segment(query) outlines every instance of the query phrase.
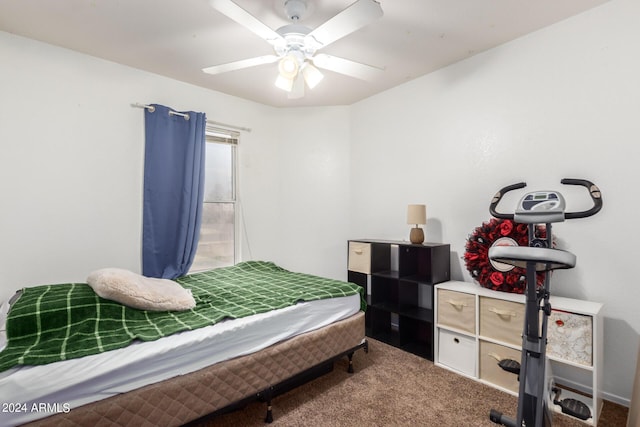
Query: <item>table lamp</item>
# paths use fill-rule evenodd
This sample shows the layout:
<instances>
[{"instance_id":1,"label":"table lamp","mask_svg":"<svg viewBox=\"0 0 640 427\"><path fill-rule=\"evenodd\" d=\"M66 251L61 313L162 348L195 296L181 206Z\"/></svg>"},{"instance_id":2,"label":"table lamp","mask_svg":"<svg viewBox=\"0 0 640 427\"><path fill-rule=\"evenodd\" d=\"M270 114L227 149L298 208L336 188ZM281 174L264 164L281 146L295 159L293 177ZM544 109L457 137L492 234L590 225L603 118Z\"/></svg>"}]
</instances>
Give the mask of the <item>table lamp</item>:
<instances>
[{"instance_id":1,"label":"table lamp","mask_svg":"<svg viewBox=\"0 0 640 427\"><path fill-rule=\"evenodd\" d=\"M420 244L424 242L424 234L423 230L418 226L426 224L426 206L417 204L409 204L407 212L407 223L415 225L415 227L411 229L410 234L410 239L411 243L416 244Z\"/></svg>"}]
</instances>

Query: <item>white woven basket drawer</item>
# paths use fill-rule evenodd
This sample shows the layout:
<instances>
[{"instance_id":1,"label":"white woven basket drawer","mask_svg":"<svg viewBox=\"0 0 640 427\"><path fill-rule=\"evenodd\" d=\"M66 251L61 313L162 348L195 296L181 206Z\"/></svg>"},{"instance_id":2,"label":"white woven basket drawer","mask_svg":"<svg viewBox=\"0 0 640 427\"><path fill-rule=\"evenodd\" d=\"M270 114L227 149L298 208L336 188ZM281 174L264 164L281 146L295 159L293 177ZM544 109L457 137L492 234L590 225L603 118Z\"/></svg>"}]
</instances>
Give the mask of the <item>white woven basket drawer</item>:
<instances>
[{"instance_id":1,"label":"white woven basket drawer","mask_svg":"<svg viewBox=\"0 0 640 427\"><path fill-rule=\"evenodd\" d=\"M480 297L480 336L490 338L502 342L519 346L522 346L522 333L524 325L524 304L487 297Z\"/></svg>"},{"instance_id":2,"label":"white woven basket drawer","mask_svg":"<svg viewBox=\"0 0 640 427\"><path fill-rule=\"evenodd\" d=\"M348 270L367 274L371 274L371 244L360 242L349 242L348 266Z\"/></svg>"},{"instance_id":3,"label":"white woven basket drawer","mask_svg":"<svg viewBox=\"0 0 640 427\"><path fill-rule=\"evenodd\" d=\"M512 392L517 393L519 388L518 375L504 370L497 363L503 359L511 359L520 363L521 359L521 355L520 351L494 343L484 341L480 341L480 379L499 386Z\"/></svg>"},{"instance_id":4,"label":"white woven basket drawer","mask_svg":"<svg viewBox=\"0 0 640 427\"><path fill-rule=\"evenodd\" d=\"M451 327L463 331L475 334L475 295L443 289L438 289L438 307L437 321L439 325Z\"/></svg>"}]
</instances>

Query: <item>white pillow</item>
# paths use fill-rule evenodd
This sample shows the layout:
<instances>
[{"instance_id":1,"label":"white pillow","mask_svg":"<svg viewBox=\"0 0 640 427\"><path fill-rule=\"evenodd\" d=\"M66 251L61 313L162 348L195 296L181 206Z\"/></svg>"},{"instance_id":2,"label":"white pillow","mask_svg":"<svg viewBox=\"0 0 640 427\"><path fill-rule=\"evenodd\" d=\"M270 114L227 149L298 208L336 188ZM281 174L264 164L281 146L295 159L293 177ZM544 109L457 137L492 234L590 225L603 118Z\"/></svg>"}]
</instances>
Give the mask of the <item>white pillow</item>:
<instances>
[{"instance_id":1,"label":"white pillow","mask_svg":"<svg viewBox=\"0 0 640 427\"><path fill-rule=\"evenodd\" d=\"M184 288L176 282L166 279L149 278L132 272L128 270L113 268L107 268L93 271L87 278L87 282L100 297L118 302L133 308L155 311L180 311L194 308L196 304L190 290Z\"/></svg>"}]
</instances>

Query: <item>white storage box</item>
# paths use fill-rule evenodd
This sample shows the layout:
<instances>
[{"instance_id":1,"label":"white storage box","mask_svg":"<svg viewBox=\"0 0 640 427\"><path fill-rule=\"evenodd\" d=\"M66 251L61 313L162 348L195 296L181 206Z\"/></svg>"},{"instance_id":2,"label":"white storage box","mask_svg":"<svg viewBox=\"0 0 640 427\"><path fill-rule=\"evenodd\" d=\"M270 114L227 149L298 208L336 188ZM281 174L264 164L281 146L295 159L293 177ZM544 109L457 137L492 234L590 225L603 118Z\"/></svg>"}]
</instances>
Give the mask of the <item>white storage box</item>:
<instances>
[{"instance_id":1,"label":"white storage box","mask_svg":"<svg viewBox=\"0 0 640 427\"><path fill-rule=\"evenodd\" d=\"M438 362L448 367L470 376L475 376L476 360L475 339L458 333L440 329L438 337L439 339Z\"/></svg>"}]
</instances>

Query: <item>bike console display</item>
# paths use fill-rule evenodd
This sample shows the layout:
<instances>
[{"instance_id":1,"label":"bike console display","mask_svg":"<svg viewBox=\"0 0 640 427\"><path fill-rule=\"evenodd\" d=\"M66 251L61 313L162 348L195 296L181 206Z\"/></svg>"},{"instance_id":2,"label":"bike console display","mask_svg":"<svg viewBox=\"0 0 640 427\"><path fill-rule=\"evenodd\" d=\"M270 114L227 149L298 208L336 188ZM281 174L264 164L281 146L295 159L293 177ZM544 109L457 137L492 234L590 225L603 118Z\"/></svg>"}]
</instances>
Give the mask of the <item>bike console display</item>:
<instances>
[{"instance_id":1,"label":"bike console display","mask_svg":"<svg viewBox=\"0 0 640 427\"><path fill-rule=\"evenodd\" d=\"M563 197L559 192L553 191L538 191L527 193L520 201L514 215L514 220L519 223L525 223L529 224L562 222L565 218L565 201Z\"/></svg>"}]
</instances>

